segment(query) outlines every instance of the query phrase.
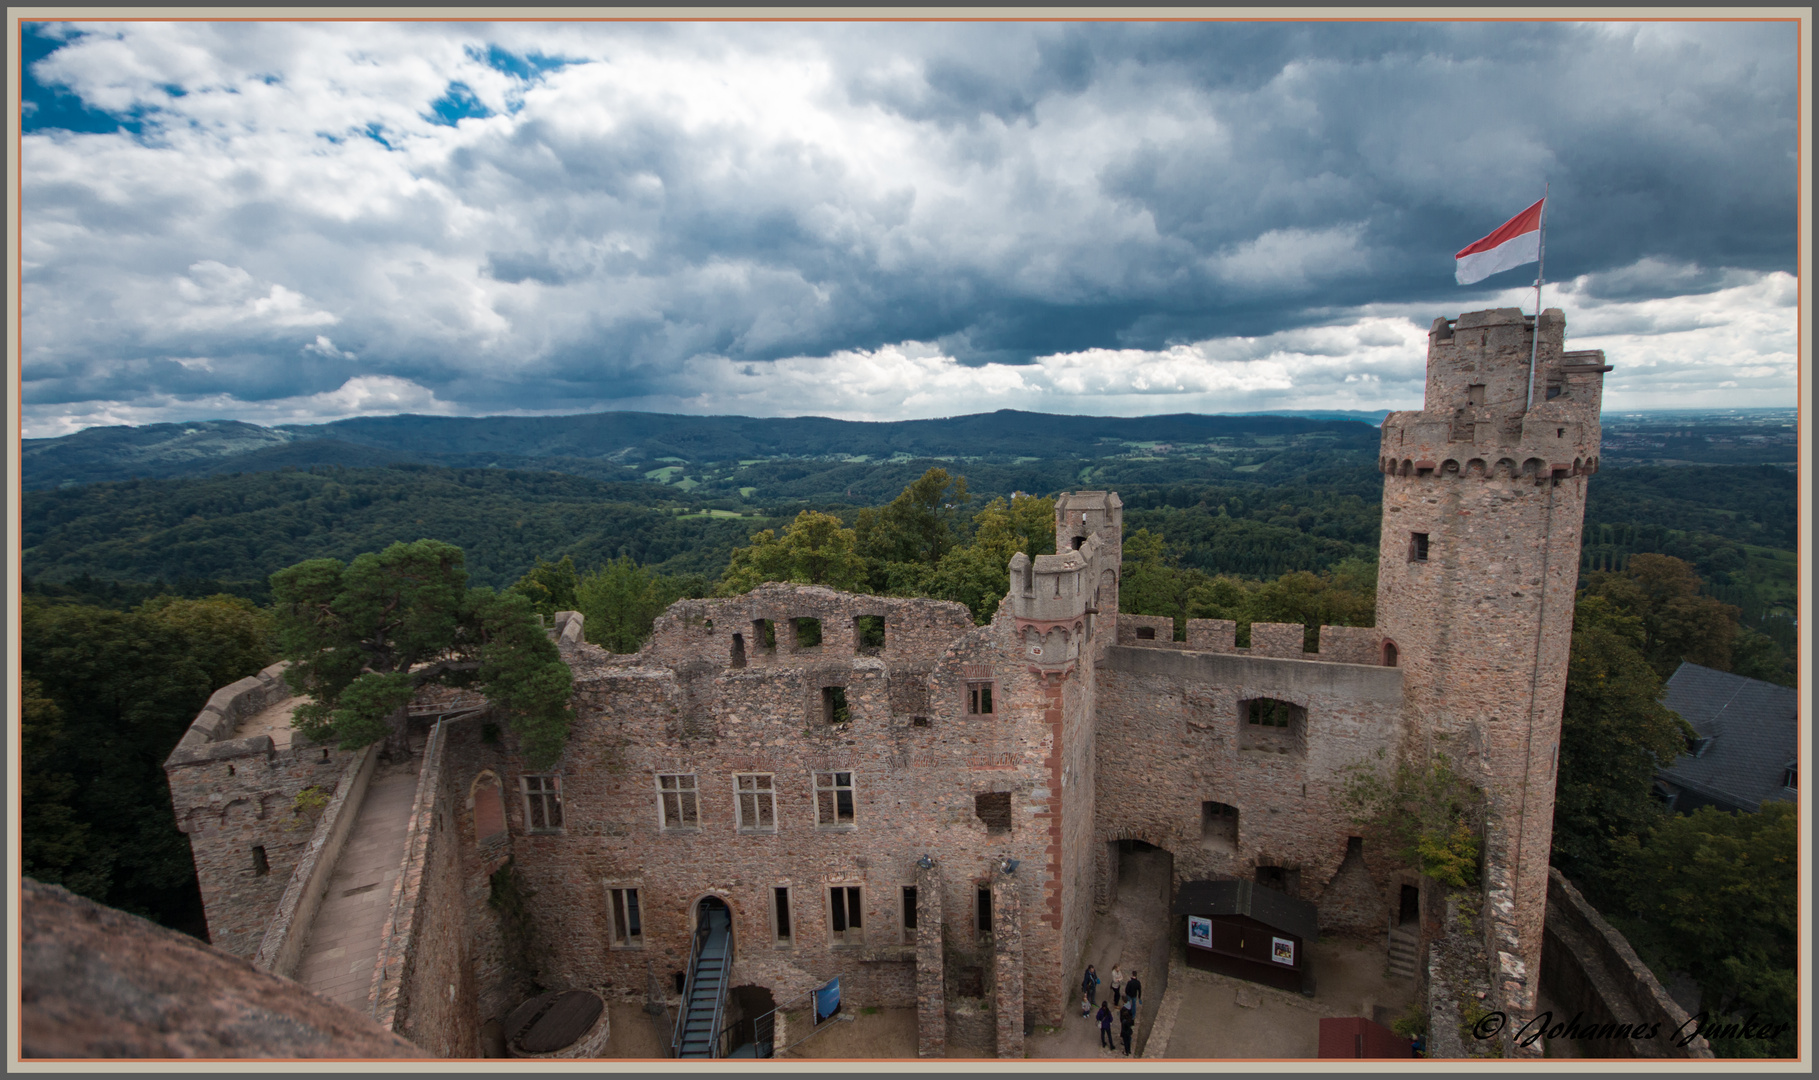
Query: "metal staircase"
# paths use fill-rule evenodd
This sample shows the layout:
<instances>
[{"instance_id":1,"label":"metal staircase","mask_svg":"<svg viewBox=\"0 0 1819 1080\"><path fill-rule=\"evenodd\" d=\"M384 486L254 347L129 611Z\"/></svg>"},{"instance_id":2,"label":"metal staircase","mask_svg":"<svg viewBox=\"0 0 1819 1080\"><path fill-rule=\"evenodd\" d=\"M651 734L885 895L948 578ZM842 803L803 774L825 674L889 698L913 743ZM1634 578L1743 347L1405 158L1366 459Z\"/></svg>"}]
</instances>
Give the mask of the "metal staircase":
<instances>
[{"instance_id":1,"label":"metal staircase","mask_svg":"<svg viewBox=\"0 0 1819 1080\"><path fill-rule=\"evenodd\" d=\"M728 989L727 978L730 962L730 919L726 907L715 907L707 910L698 928L676 1028L672 1041L672 1055L679 1058L711 1058L720 1056L720 1036Z\"/></svg>"},{"instance_id":2,"label":"metal staircase","mask_svg":"<svg viewBox=\"0 0 1819 1080\"><path fill-rule=\"evenodd\" d=\"M1417 974L1419 938L1414 928L1392 927L1389 932L1388 975L1393 978L1412 978Z\"/></svg>"}]
</instances>

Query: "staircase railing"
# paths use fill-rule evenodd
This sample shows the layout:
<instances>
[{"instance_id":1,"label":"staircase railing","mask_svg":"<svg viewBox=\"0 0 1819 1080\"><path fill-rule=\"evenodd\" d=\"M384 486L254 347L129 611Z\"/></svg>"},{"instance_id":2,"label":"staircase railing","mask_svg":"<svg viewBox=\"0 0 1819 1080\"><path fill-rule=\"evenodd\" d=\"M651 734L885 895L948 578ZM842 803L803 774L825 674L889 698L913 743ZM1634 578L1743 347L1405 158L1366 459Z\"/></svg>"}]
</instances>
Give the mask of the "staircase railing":
<instances>
[{"instance_id":1,"label":"staircase railing","mask_svg":"<svg viewBox=\"0 0 1819 1080\"><path fill-rule=\"evenodd\" d=\"M691 1009L691 1004L699 977L702 955L711 936L712 928L709 918L703 918L698 925L691 951L688 974L686 978L677 1020L672 1036L671 1057L679 1057ZM716 994L713 1016L708 1030L712 1033L720 1033L728 988L727 981L731 960L730 951L721 968L719 989ZM718 1056L719 1040L717 1036L709 1039L710 1056Z\"/></svg>"}]
</instances>

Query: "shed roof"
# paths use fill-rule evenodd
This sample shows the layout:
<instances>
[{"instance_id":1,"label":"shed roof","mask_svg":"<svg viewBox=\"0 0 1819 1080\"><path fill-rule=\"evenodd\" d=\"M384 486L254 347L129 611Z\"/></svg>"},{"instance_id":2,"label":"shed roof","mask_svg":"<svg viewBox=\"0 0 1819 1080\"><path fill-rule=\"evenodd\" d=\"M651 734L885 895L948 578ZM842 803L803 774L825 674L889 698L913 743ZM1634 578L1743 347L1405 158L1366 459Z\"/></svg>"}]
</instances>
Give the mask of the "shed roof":
<instances>
[{"instance_id":1,"label":"shed roof","mask_svg":"<svg viewBox=\"0 0 1819 1080\"><path fill-rule=\"evenodd\" d=\"M1658 772L1659 778L1697 794L1753 812L1767 801L1792 799L1796 793L1782 786L1785 769L1798 755L1798 698L1795 689L1683 662L1666 683L1664 702L1689 722L1701 739L1711 739L1700 755L1684 754Z\"/></svg>"},{"instance_id":2,"label":"shed roof","mask_svg":"<svg viewBox=\"0 0 1819 1080\"><path fill-rule=\"evenodd\" d=\"M1290 897L1286 894L1248 880L1224 879L1205 881L1185 881L1179 887L1173 909L1175 914L1208 915L1242 915L1305 940L1316 938L1318 934L1317 908L1315 904Z\"/></svg>"}]
</instances>

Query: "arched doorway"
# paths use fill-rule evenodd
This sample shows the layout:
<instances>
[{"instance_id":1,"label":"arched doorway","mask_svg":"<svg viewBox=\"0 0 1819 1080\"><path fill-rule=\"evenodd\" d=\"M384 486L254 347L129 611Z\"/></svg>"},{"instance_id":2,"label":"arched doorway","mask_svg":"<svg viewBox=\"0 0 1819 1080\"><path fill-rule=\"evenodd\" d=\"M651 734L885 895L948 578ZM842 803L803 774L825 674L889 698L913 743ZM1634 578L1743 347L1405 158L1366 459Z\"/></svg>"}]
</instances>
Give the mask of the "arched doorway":
<instances>
[{"instance_id":1,"label":"arched doorway","mask_svg":"<svg viewBox=\"0 0 1819 1080\"><path fill-rule=\"evenodd\" d=\"M732 958L732 922L730 908L721 897L709 895L697 900L693 910L695 928L690 945L689 968L685 976L676 1030L672 1040L672 1053L678 1057L723 1057L726 1052L722 1005L726 1001Z\"/></svg>"},{"instance_id":2,"label":"arched doorway","mask_svg":"<svg viewBox=\"0 0 1819 1080\"><path fill-rule=\"evenodd\" d=\"M725 1014L725 1028L728 1033L726 1057L768 1058L774 1055L775 1002L770 988L754 985L732 987L729 993Z\"/></svg>"}]
</instances>

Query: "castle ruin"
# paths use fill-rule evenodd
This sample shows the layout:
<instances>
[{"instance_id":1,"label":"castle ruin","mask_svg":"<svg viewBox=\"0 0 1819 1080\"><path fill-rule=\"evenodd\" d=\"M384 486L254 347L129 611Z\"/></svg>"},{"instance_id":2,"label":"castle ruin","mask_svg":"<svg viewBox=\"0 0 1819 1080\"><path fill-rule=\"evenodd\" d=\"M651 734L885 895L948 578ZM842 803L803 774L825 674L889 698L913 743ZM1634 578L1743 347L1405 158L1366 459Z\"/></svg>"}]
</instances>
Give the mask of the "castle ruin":
<instances>
[{"instance_id":1,"label":"castle ruin","mask_svg":"<svg viewBox=\"0 0 1819 1080\"><path fill-rule=\"evenodd\" d=\"M519 1005L526 982L681 1008L706 939L725 943L721 991L758 988L782 1003L839 976L851 1002L918 1009L918 1052L941 1057L951 1042L1020 1058L1027 1024L1057 1024L1074 1005L1088 924L1115 894L1121 856L1137 843L1169 853L1173 882L1238 878L1260 882L1317 905L1321 933L1382 934L1412 893L1428 912L1431 882L1361 838L1340 798L1349 765L1443 755L1487 796L1484 877L1487 976L1500 1009L1528 1015L1537 1004L1558 743L1586 485L1598 466L1603 354L1563 351L1564 315L1499 309L1434 321L1423 410L1391 413L1382 425L1383 499L1376 628L1319 627L1313 652L1303 625L1254 624L1243 648L1230 621L1192 620L1178 643L1171 620L1119 613L1123 505L1110 491L1071 492L1056 499L1056 552L1014 556L1007 594L989 625L975 626L963 605L771 583L740 597L676 602L637 655L615 655L581 642L580 616L564 612L555 631L574 676L575 721L559 768L531 773L480 700L451 693L413 708L427 726L399 797L403 856L374 886L336 884L354 817L386 778L373 746L353 753L309 743L287 729L291 699L276 667L219 692L166 764L179 826L190 836L213 943L281 974L302 976L334 905L371 893L378 947L336 991L433 1054L478 1057L478 1028Z\"/></svg>"}]
</instances>

